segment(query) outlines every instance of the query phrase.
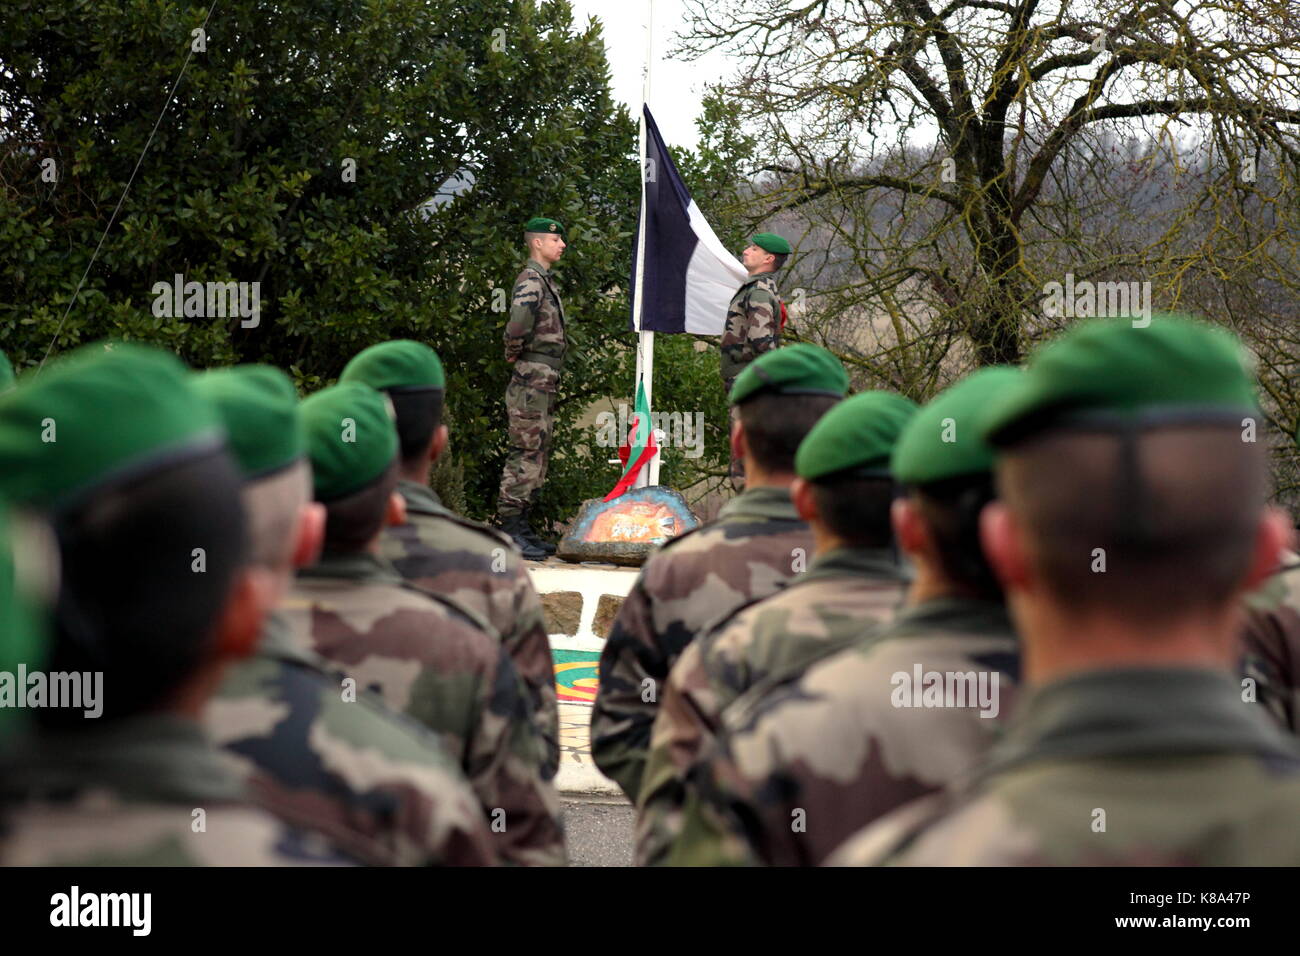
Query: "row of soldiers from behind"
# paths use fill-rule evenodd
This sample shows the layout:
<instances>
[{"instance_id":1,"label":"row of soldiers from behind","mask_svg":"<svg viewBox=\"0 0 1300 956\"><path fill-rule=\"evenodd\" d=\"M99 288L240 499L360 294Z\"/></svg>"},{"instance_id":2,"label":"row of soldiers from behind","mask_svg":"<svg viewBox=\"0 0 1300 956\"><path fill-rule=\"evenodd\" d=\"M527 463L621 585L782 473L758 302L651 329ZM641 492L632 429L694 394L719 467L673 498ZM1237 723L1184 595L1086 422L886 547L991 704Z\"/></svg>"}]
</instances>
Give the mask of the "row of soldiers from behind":
<instances>
[{"instance_id":1,"label":"row of soldiers from behind","mask_svg":"<svg viewBox=\"0 0 1300 956\"><path fill-rule=\"evenodd\" d=\"M1124 321L1083 323L1033 356L1025 369L991 368L972 374L920 409L894 393L868 392L845 399L848 379L835 357L812 346L794 345L761 355L735 380L733 452L745 458L748 486L713 523L672 541L646 563L610 631L591 726L593 759L637 804L637 859L640 864L1203 865L1300 864L1300 667L1300 569L1287 516L1268 505L1268 449L1254 438L1261 415L1244 351L1230 335L1193 321L1160 315L1145 329Z\"/></svg>"},{"instance_id":2,"label":"row of soldiers from behind","mask_svg":"<svg viewBox=\"0 0 1300 956\"><path fill-rule=\"evenodd\" d=\"M441 419L446 379L436 353L417 342L397 341L370 347L348 363L339 383L301 401L284 373L262 365L193 373L169 353L126 343L89 345L0 390L0 510L17 515L0 552L0 672L103 675L97 717L78 709L0 707L0 864L491 864L560 865L566 857L556 789L558 731L551 654L539 599L510 540L446 510L427 486L428 466L448 442Z\"/></svg>"}]
</instances>

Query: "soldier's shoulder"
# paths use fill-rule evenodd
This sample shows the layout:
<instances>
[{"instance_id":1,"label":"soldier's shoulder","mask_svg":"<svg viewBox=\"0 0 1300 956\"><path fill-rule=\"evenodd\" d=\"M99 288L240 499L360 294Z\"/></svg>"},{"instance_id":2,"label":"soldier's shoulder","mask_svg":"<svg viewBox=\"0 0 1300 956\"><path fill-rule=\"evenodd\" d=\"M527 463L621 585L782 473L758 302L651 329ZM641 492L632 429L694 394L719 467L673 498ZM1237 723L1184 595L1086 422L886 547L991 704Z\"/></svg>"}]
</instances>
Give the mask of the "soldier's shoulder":
<instances>
[{"instance_id":1,"label":"soldier's shoulder","mask_svg":"<svg viewBox=\"0 0 1300 956\"><path fill-rule=\"evenodd\" d=\"M424 587L415 582L403 580L394 586L402 591L412 603L413 608L423 610L453 624L467 635L472 632L476 632L491 640L500 642L500 635L486 618L460 601L449 596Z\"/></svg>"},{"instance_id":2,"label":"soldier's shoulder","mask_svg":"<svg viewBox=\"0 0 1300 956\"><path fill-rule=\"evenodd\" d=\"M460 534L460 540L468 542L480 542L483 547L489 549L503 547L507 558L519 559L519 552L517 547L505 533L489 525L458 514L445 508L435 514L427 513L412 514L409 519L413 524L442 529L453 529Z\"/></svg>"}]
</instances>

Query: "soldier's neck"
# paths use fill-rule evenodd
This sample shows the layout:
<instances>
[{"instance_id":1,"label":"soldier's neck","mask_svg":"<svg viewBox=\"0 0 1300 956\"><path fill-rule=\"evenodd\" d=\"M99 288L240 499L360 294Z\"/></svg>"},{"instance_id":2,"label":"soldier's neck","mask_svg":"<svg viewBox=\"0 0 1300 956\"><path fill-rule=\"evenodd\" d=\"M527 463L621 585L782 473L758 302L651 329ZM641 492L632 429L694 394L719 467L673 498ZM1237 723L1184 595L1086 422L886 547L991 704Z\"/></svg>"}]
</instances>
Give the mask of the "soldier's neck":
<instances>
[{"instance_id":1,"label":"soldier's neck","mask_svg":"<svg viewBox=\"0 0 1300 956\"><path fill-rule=\"evenodd\" d=\"M758 269L757 271L748 271L748 277L753 278L762 275L769 274L776 271L773 269Z\"/></svg>"},{"instance_id":2,"label":"soldier's neck","mask_svg":"<svg viewBox=\"0 0 1300 956\"><path fill-rule=\"evenodd\" d=\"M410 466L403 465L399 466L399 479L421 485L428 485L428 475L432 462L426 459L421 464Z\"/></svg>"}]
</instances>

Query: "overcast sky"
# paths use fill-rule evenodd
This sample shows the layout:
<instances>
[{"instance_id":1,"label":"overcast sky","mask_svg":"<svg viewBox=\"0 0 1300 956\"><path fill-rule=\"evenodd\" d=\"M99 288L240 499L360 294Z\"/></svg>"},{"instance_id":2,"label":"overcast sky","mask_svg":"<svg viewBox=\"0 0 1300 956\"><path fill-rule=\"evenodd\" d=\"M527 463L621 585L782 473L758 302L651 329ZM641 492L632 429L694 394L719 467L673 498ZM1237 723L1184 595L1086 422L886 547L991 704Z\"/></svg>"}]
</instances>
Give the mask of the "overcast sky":
<instances>
[{"instance_id":1,"label":"overcast sky","mask_svg":"<svg viewBox=\"0 0 1300 956\"><path fill-rule=\"evenodd\" d=\"M654 0L654 31L650 107L665 139L674 146L694 147L698 138L694 122L700 111L704 83L731 76L737 68L728 56L715 53L690 63L666 58L684 18L684 0ZM613 96L628 106L635 121L642 95L643 69L646 53L647 0L571 0L576 25L583 26L592 15L601 21L610 64Z\"/></svg>"}]
</instances>

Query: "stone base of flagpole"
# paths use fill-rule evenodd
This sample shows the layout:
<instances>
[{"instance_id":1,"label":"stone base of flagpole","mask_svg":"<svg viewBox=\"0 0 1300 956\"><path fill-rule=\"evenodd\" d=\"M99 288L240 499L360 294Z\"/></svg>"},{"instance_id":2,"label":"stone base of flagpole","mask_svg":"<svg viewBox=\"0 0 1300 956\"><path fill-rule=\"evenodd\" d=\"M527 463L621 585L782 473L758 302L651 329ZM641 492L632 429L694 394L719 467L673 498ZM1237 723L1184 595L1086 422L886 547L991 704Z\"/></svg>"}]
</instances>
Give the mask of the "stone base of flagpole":
<instances>
[{"instance_id":1,"label":"stone base of flagpole","mask_svg":"<svg viewBox=\"0 0 1300 956\"><path fill-rule=\"evenodd\" d=\"M628 490L611 501L592 499L584 502L571 530L557 546L557 557L572 562L597 562L639 567L647 556L667 541L699 526L700 520L691 510L682 495L673 489L660 486L647 486Z\"/></svg>"}]
</instances>

